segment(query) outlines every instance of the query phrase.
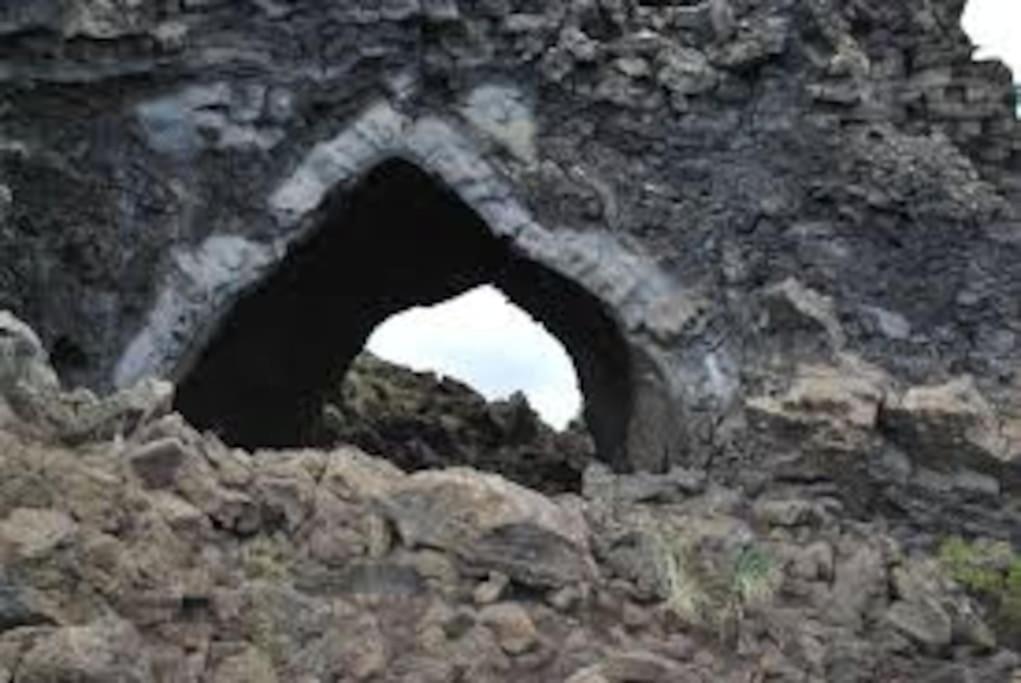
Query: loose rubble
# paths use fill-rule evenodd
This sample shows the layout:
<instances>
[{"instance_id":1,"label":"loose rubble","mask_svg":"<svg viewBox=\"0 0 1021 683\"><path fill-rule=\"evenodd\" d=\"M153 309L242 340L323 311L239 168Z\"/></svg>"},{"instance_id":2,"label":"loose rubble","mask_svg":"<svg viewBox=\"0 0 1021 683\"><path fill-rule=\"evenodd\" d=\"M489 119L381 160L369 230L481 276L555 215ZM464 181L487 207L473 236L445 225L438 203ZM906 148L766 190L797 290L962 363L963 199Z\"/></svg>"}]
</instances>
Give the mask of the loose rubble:
<instances>
[{"instance_id":1,"label":"loose rubble","mask_svg":"<svg viewBox=\"0 0 1021 683\"><path fill-rule=\"evenodd\" d=\"M492 474L461 467L406 473L384 458L347 445L328 450L242 452L194 430L172 412L150 411L110 439L103 433L70 446L59 429L26 429L21 417L0 428L0 680L6 682L97 681L519 681L626 682L643 681L1014 681L1021 672L1020 644L993 631L984 606L970 597L934 548L907 548L890 534L882 518L854 519L835 501L729 488L696 471L620 475L595 462L587 466L580 491L548 497Z\"/></svg>"}]
</instances>

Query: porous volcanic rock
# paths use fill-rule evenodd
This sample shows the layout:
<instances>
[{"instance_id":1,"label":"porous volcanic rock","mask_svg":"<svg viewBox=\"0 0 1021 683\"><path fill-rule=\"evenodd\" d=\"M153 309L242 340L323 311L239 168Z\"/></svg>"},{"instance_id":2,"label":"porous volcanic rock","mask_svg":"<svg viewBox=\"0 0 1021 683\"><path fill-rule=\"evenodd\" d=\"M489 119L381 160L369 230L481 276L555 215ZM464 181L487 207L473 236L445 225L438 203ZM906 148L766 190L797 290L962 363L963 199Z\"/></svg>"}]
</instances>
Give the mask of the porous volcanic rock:
<instances>
[{"instance_id":1,"label":"porous volcanic rock","mask_svg":"<svg viewBox=\"0 0 1021 683\"><path fill-rule=\"evenodd\" d=\"M1021 437L1019 309L1021 298L1021 144L1005 66L976 61L960 22L964 0L859 1L721 0L675 3L638 0L463 1L183 3L46 1L0 7L0 304L32 324L66 382L101 392L151 375L179 382L188 416L252 429L293 413L293 423L262 445L301 445L301 421L318 414L319 400L387 315L494 281L563 340L579 369L598 456L619 469L707 468L734 483L750 473L778 480L776 457L847 496L847 504L894 509L906 498L903 472L932 468L953 480L975 469L1004 486L1017 479ZM919 389L966 380L985 414L967 430L969 446L936 462L913 441L956 437L904 422L932 417L892 406ZM428 207L455 205L453 222L476 227L493 241L458 247ZM301 246L329 234L337 239L311 286L303 285ZM884 419L868 424L877 396L862 377L837 378L865 365L884 375ZM413 225L394 233L382 214L360 214L366 193ZM839 445L818 430L841 419L855 422L856 436ZM446 275L428 269L453 252L466 259ZM942 523L936 509L908 512L912 524ZM829 398L853 411L840 418Z\"/></svg>"},{"instance_id":2,"label":"porous volcanic rock","mask_svg":"<svg viewBox=\"0 0 1021 683\"><path fill-rule=\"evenodd\" d=\"M0 480L6 608L22 622L0 639L0 678L110 680L177 675L223 679L388 678L601 680L774 675L795 680L999 680L1016 663L961 621L955 589L925 580L923 593L891 579L952 533L1021 547L1021 141L1008 70L996 62L977 63L960 22L965 0L703 0L576 0L186 1L41 0L0 4L0 306L33 327L0 316L0 459L13 464ZM570 496L554 503L586 510L595 565L614 580L558 588L549 603L528 604L536 642L510 653L468 603L479 573L507 573L509 565L473 567L445 535L439 548L405 545L386 500L408 475L384 459L310 449L323 406L375 326L401 310L446 299L483 284L495 284L564 343L577 368L596 460L581 480L613 501L603 506ZM739 595L713 584L692 596L689 565L667 550L677 538L698 549L696 571L711 577L740 566ZM790 584L754 541L812 547L791 566L812 579ZM670 630L678 613L736 647L718 651ZM359 591L401 595L401 610L359 605ZM659 535L635 529L679 516L685 524ZM468 456L499 470L498 448ZM231 445L287 447L264 458ZM172 407L228 442L190 430ZM670 604L669 618L649 615L654 598ZM420 620L408 603L428 595ZM71 392L44 367L48 358ZM759 621L754 605L774 604Z\"/></svg>"},{"instance_id":3,"label":"porous volcanic rock","mask_svg":"<svg viewBox=\"0 0 1021 683\"><path fill-rule=\"evenodd\" d=\"M591 438L577 420L561 433L553 429L538 416L520 392L505 400L490 402L468 386L450 377L440 377L431 372L416 372L363 351L349 369L339 390L326 397L322 428L336 441L357 445L365 451L384 456L406 470L464 465L483 470L497 471L515 481L543 491L560 492L579 489L582 473L596 455Z\"/></svg>"}]
</instances>

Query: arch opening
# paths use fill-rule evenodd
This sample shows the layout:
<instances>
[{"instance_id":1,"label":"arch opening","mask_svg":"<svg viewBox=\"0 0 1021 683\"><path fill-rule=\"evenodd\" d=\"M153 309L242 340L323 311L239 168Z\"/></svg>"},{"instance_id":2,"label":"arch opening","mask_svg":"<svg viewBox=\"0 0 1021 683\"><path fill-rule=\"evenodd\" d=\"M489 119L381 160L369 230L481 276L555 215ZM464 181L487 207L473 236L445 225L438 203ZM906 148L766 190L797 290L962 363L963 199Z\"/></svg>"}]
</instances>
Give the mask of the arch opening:
<instances>
[{"instance_id":1,"label":"arch opening","mask_svg":"<svg viewBox=\"0 0 1021 683\"><path fill-rule=\"evenodd\" d=\"M338 387L374 329L388 317L412 307L436 304L485 284L494 286L546 328L567 349L576 370L583 399L583 416L598 458L613 465L623 465L633 399L630 348L605 305L581 285L520 253L508 239L495 235L471 208L440 182L412 163L394 159L376 166L355 187L335 198L318 230L293 247L274 272L238 300L180 381L175 407L196 426L218 432L226 442L251 449L330 445L331 434L323 422L323 403L332 388Z\"/></svg>"},{"instance_id":2,"label":"arch opening","mask_svg":"<svg viewBox=\"0 0 1021 683\"><path fill-rule=\"evenodd\" d=\"M490 285L483 285L435 306L416 307L390 317L373 331L366 344L366 350L385 361L421 372L430 372L462 382L489 401L506 400L516 394L522 394L544 423L557 430L564 430L581 415L581 398L575 366L563 346L526 312L511 303L503 293Z\"/></svg>"}]
</instances>

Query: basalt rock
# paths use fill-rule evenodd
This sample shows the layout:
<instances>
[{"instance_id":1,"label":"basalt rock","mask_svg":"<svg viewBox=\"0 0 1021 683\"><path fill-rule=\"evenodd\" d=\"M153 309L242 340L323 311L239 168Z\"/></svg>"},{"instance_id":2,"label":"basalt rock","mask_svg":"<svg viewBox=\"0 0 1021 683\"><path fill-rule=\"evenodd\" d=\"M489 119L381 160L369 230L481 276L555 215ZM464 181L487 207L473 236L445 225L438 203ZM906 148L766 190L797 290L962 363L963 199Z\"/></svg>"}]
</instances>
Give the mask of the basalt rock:
<instances>
[{"instance_id":1,"label":"basalt rock","mask_svg":"<svg viewBox=\"0 0 1021 683\"><path fill-rule=\"evenodd\" d=\"M701 3L455 2L179 4L82 2L0 8L0 254L0 303L31 323L66 382L101 392L153 375L179 382L178 408L195 423L247 447L307 445L329 387L336 387L375 324L404 307L441 300L480 283L493 282L564 342L577 366L597 456L618 470L706 469L735 482L752 471L772 478L777 450L818 461L818 449L856 450L857 468L838 459L803 478L827 478L841 492L884 489L891 461L931 469L936 448L940 473L977 470L1004 484L1017 479L1021 408L1018 402L1021 150L1005 67L971 61L972 48L959 25L962 0L858 3L713 0ZM930 419L896 401L967 375L983 413L960 449L944 447L961 435L903 423ZM888 377L879 390L869 377L847 377L847 357ZM791 421L814 425L808 439Z\"/></svg>"},{"instance_id":2,"label":"basalt rock","mask_svg":"<svg viewBox=\"0 0 1021 683\"><path fill-rule=\"evenodd\" d=\"M888 533L882 520L864 522L850 518L837 499L799 498L796 492L751 494L687 473L616 475L598 463L585 473L584 495L545 496L496 476L462 467L411 473L347 445L336 449L247 453L195 431L177 416L146 416L130 434L73 448L25 430L0 429L0 667L4 681L241 681L338 680L365 681L745 681L759 677L796 681L969 680L1010 683L1021 671L1016 631L1002 630L955 579L954 567L922 547L908 548Z\"/></svg>"},{"instance_id":3,"label":"basalt rock","mask_svg":"<svg viewBox=\"0 0 1021 683\"><path fill-rule=\"evenodd\" d=\"M493 471L532 488L553 492L579 489L582 473L595 456L593 444L583 425L576 422L560 433L543 422L520 393L502 401L488 402L468 386L450 377L439 377L429 372L415 372L364 352L356 358L338 390L326 395L322 426L329 440L356 445L369 453L382 454L406 470L458 465Z\"/></svg>"},{"instance_id":4,"label":"basalt rock","mask_svg":"<svg viewBox=\"0 0 1021 683\"><path fill-rule=\"evenodd\" d=\"M654 3L635 0L520 2L112 2L79 0L4 4L0 11L0 305L33 326L0 317L0 457L20 459L0 481L6 532L48 507L83 526L31 561L98 568L88 591L58 581L46 618L73 631L17 633L0 645L0 675L64 677L64 660L94 677L139 677L176 663L230 677L299 679L299 661L318 668L309 676L373 676L387 657L374 648L343 649L352 633L331 627L303 590L348 595L357 587L385 585L405 595L459 576L457 553L449 548L396 547L385 509L363 501L387 496L400 470L369 458L296 451L276 462L228 446L301 448L316 443L323 407L377 324L400 310L445 299L481 284L495 284L563 341L578 371L596 458L611 466L584 477L590 491L614 492L609 509L693 498L750 534L758 531L742 514L835 547L833 583L801 586L819 614L771 614L755 667L796 679L792 666L829 680L964 679L991 680L1014 665L1008 657L946 662L946 615L951 621L951 651L961 636L947 600L889 595L890 545L850 539L855 523L916 553L950 532L1020 543L1021 144L1005 67L976 62L959 22L963 0ZM299 589L247 585L216 612L234 648L173 641L149 660L124 660L136 634L119 622L102 621L121 586L182 585L169 575L211 534L250 553L252 572L273 578L292 569L293 546L275 546L281 533L345 572L302 574ZM444 678L520 677L517 656L540 668L555 651L553 678L591 680L678 674L677 643L570 640L534 613L540 647L509 655L486 625L450 604L422 616L422 647L443 656L393 663ZM595 557L647 600L666 584L634 563L634 550L669 559L655 533L630 527L592 546ZM720 551L700 572L755 559L709 532L688 543ZM124 636L91 663L48 656L70 643L97 643L107 632ZM330 604L371 638L389 629L387 612L366 615L343 599ZM201 614L219 574L194 572L195 589L169 610ZM180 419L156 420L171 399L163 378L177 383L176 409L221 440L188 432ZM727 603L727 592L710 585L703 601L674 601L690 619ZM128 569L106 559L121 542L139 551ZM182 449L156 458L149 442L170 438ZM75 391L65 393L44 366L47 357ZM201 561L241 566L215 549ZM153 506L138 519L134 488ZM832 631L832 621L882 628ZM251 626L294 617L282 631ZM807 576L821 550L796 563ZM471 458L489 468L496 450Z\"/></svg>"},{"instance_id":5,"label":"basalt rock","mask_svg":"<svg viewBox=\"0 0 1021 683\"><path fill-rule=\"evenodd\" d=\"M132 430L145 418L161 415L171 408L173 389L168 383L152 378L126 389L101 397L86 389L64 392L44 350L34 331L7 311L0 311L0 427L33 429L58 440L71 444L103 440Z\"/></svg>"}]
</instances>

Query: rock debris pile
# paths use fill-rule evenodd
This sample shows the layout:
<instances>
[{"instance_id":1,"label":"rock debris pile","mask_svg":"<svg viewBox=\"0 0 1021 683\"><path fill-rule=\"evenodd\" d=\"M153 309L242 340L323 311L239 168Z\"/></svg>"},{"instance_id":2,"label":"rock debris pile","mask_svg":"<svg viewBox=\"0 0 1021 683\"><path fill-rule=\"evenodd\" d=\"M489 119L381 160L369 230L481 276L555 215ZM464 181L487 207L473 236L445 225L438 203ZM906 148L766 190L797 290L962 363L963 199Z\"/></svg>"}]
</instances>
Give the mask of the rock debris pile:
<instances>
[{"instance_id":1,"label":"rock debris pile","mask_svg":"<svg viewBox=\"0 0 1021 683\"><path fill-rule=\"evenodd\" d=\"M547 496L490 473L462 467L409 472L349 445L327 450L243 452L188 427L159 391L87 400L61 391L29 328L5 317L0 349L0 679L3 683L197 681L260 683L275 681L568 681L578 683L717 681L1018 681L1021 664L1009 631L997 632L986 608L970 596L941 556L898 542L880 519L854 520L836 497L806 499L778 489L757 494L717 483L701 471L676 468L665 474L615 474L601 464L589 464L578 493ZM366 357L359 372L381 365Z\"/></svg>"}]
</instances>

